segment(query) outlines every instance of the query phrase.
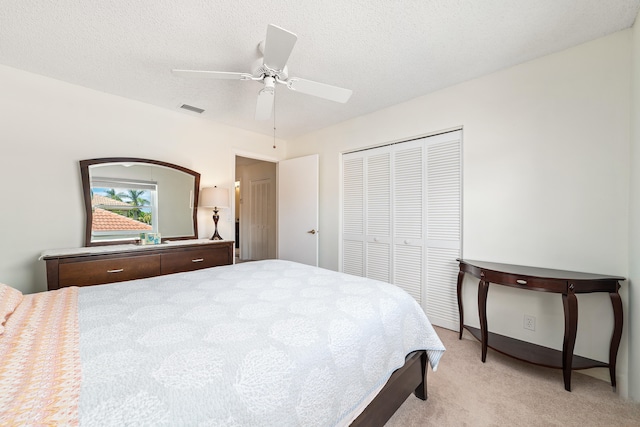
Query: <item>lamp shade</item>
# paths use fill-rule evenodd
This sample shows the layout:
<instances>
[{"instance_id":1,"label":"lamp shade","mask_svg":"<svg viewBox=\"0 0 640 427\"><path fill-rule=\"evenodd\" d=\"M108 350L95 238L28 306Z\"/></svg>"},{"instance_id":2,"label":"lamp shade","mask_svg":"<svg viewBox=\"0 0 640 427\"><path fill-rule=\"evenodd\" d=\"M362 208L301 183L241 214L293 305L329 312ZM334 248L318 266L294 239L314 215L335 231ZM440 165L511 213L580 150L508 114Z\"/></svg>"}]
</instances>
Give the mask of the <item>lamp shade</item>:
<instances>
[{"instance_id":1,"label":"lamp shade","mask_svg":"<svg viewBox=\"0 0 640 427\"><path fill-rule=\"evenodd\" d=\"M216 187L210 187L202 188L199 195L200 201L200 206L205 207L225 208L229 207L229 194L228 189L224 188L220 188Z\"/></svg>"}]
</instances>

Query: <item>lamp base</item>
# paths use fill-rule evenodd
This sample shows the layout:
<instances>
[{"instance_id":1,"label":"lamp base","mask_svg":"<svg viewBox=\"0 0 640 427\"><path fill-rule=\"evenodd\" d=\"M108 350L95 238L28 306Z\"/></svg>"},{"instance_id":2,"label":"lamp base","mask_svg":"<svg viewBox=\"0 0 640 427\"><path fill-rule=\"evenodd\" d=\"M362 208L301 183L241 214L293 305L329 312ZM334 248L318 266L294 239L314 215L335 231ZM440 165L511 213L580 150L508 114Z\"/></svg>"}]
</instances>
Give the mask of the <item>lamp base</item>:
<instances>
[{"instance_id":1,"label":"lamp base","mask_svg":"<svg viewBox=\"0 0 640 427\"><path fill-rule=\"evenodd\" d=\"M215 226L215 230L213 235L210 240L225 240L219 235L218 231L218 229L217 227L219 218L218 211L217 209L214 209L214 213L213 218Z\"/></svg>"}]
</instances>

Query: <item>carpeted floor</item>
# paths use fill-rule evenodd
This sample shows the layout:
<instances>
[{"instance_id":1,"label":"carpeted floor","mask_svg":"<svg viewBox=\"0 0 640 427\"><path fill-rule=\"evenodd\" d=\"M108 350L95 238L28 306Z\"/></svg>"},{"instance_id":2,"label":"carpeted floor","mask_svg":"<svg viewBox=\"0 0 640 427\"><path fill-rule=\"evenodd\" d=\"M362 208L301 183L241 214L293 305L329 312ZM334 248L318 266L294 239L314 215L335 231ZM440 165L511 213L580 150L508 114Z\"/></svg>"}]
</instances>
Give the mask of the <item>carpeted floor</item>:
<instances>
[{"instance_id":1,"label":"carpeted floor","mask_svg":"<svg viewBox=\"0 0 640 427\"><path fill-rule=\"evenodd\" d=\"M614 392L608 383L574 371L572 375L572 392L564 390L561 370L541 367L518 361L489 349L486 364L480 361L480 343L472 338L458 340L458 333L446 329L435 328L447 349L436 372L428 371L428 400L424 402L411 395L385 426L390 427L423 426L556 426L640 426L640 404L623 400Z\"/></svg>"}]
</instances>

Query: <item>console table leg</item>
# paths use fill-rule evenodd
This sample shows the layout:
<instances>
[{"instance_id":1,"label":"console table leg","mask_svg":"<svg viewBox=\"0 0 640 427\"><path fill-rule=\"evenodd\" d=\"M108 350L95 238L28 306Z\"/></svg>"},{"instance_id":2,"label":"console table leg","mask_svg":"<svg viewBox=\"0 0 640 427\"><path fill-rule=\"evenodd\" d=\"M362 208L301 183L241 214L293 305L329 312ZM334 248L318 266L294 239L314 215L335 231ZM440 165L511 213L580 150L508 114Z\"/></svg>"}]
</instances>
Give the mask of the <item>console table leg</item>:
<instances>
[{"instance_id":1,"label":"console table leg","mask_svg":"<svg viewBox=\"0 0 640 427\"><path fill-rule=\"evenodd\" d=\"M482 278L479 283L478 294L478 301L479 315L481 334L482 355L481 359L483 363L486 361L487 350L488 344L488 330L486 314L486 310L487 296L489 287L489 283Z\"/></svg>"},{"instance_id":2,"label":"console table leg","mask_svg":"<svg viewBox=\"0 0 640 427\"><path fill-rule=\"evenodd\" d=\"M464 271L460 270L458 274L457 285L457 298L459 313L459 339L462 339L463 332L464 318L464 314L462 297L461 293L464 276Z\"/></svg>"},{"instance_id":3,"label":"console table leg","mask_svg":"<svg viewBox=\"0 0 640 427\"><path fill-rule=\"evenodd\" d=\"M564 383L566 391L571 391L571 383L572 363L576 337L578 317L577 302L577 297L572 291L567 294L562 294L563 302L565 323L564 334L563 349L562 358Z\"/></svg>"},{"instance_id":4,"label":"console table leg","mask_svg":"<svg viewBox=\"0 0 640 427\"><path fill-rule=\"evenodd\" d=\"M622 334L623 322L622 303L620 295L616 292L611 292L610 296L613 308L614 316L614 329L610 345L609 362L609 367L611 380L611 384L614 389L616 388L616 368L617 354Z\"/></svg>"}]
</instances>

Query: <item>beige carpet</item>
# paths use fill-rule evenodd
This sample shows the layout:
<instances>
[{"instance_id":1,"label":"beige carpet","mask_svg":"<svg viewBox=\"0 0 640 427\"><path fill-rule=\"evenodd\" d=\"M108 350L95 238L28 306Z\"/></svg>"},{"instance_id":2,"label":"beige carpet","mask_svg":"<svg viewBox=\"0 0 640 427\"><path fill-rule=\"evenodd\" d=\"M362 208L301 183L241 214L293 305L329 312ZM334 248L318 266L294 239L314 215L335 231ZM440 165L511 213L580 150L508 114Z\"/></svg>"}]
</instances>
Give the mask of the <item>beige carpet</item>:
<instances>
[{"instance_id":1,"label":"beige carpet","mask_svg":"<svg viewBox=\"0 0 640 427\"><path fill-rule=\"evenodd\" d=\"M596 426L640 426L640 404L623 400L614 392L608 383L574 371L572 375L572 392L564 390L561 370L541 367L518 361L489 349L486 364L480 361L481 350L479 342L466 333L462 340L458 340L458 333L446 329L435 328L447 349L436 372L428 371L428 401L422 401L411 395L388 422L386 427L425 426Z\"/></svg>"}]
</instances>

